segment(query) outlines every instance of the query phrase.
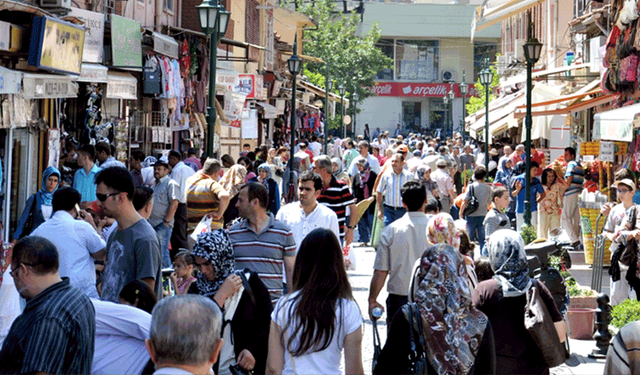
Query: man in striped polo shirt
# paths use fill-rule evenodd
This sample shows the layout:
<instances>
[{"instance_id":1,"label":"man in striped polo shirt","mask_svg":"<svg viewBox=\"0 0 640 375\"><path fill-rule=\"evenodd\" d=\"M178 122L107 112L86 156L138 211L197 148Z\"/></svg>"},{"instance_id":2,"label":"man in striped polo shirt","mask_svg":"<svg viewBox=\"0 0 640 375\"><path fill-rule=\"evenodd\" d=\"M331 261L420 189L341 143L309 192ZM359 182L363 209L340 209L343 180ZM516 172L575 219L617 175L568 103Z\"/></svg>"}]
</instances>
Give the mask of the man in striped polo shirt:
<instances>
[{"instance_id":1,"label":"man in striped polo shirt","mask_svg":"<svg viewBox=\"0 0 640 375\"><path fill-rule=\"evenodd\" d=\"M275 303L283 295L283 267L286 275L287 284L291 285L296 252L296 245L292 231L287 225L274 219L273 215L267 212L269 198L267 188L261 183L251 182L243 186L238 195L238 201L236 205L240 216L245 219L229 228L229 236L234 249L234 256L237 269L241 270L246 268L257 273L260 278L267 288L271 297L271 301Z\"/></svg>"},{"instance_id":2,"label":"man in striped polo shirt","mask_svg":"<svg viewBox=\"0 0 640 375\"><path fill-rule=\"evenodd\" d=\"M563 199L563 206L561 218L562 227L567 233L573 245L573 246L579 246L581 236L580 225L580 216L578 206L578 202L584 181L585 172L581 165L576 160L576 150L571 147L567 147L564 152L564 156L567 163L565 174L565 186L566 190Z\"/></svg>"},{"instance_id":3,"label":"man in striped polo shirt","mask_svg":"<svg viewBox=\"0 0 640 375\"><path fill-rule=\"evenodd\" d=\"M411 173L403 168L404 164L404 156L398 152L392 156L391 163L391 170L388 170L382 174L376 193L377 214L379 219L384 221L385 227L389 225L396 220L402 217L407 212L403 205L401 194L401 188L403 184L413 178Z\"/></svg>"},{"instance_id":4,"label":"man in striped polo shirt","mask_svg":"<svg viewBox=\"0 0 640 375\"><path fill-rule=\"evenodd\" d=\"M324 154L315 159L313 166L313 171L319 174L323 181L323 188L320 194L317 198L317 202L325 205L333 210L337 214L340 233L340 239L343 245L350 245L353 241L354 230L357 220L355 199L351 193L347 184L336 179L332 174L333 165L330 158ZM346 226L345 230L347 207L350 212L349 222Z\"/></svg>"},{"instance_id":5,"label":"man in striped polo shirt","mask_svg":"<svg viewBox=\"0 0 640 375\"><path fill-rule=\"evenodd\" d=\"M205 215L209 215L212 219L211 229L221 229L224 223L223 215L226 210L230 200L230 194L218 182L219 172L222 166L219 160L212 158L208 158L205 162L203 168L187 179L186 183L187 203L187 217L188 227L187 231L190 235Z\"/></svg>"}]
</instances>

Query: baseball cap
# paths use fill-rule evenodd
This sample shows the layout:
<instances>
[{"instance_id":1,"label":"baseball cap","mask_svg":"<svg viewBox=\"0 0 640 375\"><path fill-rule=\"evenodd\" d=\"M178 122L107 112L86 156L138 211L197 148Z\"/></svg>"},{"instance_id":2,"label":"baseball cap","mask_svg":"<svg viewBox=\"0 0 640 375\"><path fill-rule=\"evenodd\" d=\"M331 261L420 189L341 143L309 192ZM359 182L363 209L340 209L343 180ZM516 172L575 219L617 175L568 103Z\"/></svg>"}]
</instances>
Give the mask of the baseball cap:
<instances>
[{"instance_id":1,"label":"baseball cap","mask_svg":"<svg viewBox=\"0 0 640 375\"><path fill-rule=\"evenodd\" d=\"M439 167L442 166L446 167L446 161L443 159L438 159L436 165L437 166Z\"/></svg>"},{"instance_id":2,"label":"baseball cap","mask_svg":"<svg viewBox=\"0 0 640 375\"><path fill-rule=\"evenodd\" d=\"M400 145L397 150L399 152L408 153L408 147L405 145Z\"/></svg>"}]
</instances>

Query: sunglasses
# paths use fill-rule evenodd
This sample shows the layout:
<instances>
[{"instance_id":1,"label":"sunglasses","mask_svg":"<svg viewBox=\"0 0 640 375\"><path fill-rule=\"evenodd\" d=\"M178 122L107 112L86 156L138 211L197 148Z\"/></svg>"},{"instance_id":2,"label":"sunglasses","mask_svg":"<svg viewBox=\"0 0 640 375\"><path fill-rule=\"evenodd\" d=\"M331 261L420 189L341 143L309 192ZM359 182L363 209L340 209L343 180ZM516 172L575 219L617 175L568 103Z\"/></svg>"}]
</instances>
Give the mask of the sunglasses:
<instances>
[{"instance_id":1,"label":"sunglasses","mask_svg":"<svg viewBox=\"0 0 640 375\"><path fill-rule=\"evenodd\" d=\"M121 194L121 192L114 192L116 193L112 193L104 194L96 193L96 198L101 202L102 202L106 201L109 197L119 195L117 194Z\"/></svg>"}]
</instances>

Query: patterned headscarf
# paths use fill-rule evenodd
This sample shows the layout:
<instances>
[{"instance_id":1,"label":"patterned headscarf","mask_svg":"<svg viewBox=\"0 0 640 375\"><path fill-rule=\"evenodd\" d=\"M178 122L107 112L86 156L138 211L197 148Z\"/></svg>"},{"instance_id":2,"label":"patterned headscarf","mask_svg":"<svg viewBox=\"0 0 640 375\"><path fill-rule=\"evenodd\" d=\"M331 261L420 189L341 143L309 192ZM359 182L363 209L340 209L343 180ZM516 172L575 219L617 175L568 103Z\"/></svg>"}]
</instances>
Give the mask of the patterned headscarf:
<instances>
[{"instance_id":1,"label":"patterned headscarf","mask_svg":"<svg viewBox=\"0 0 640 375\"><path fill-rule=\"evenodd\" d=\"M460 245L460 235L456 227L453 219L448 213L439 213L432 218L427 225L427 240L431 245L442 244L452 245L455 249L459 249Z\"/></svg>"},{"instance_id":2,"label":"patterned headscarf","mask_svg":"<svg viewBox=\"0 0 640 375\"><path fill-rule=\"evenodd\" d=\"M141 164L141 165L143 168L147 168L154 165L157 160L157 158L153 156L147 156Z\"/></svg>"},{"instance_id":3,"label":"patterned headscarf","mask_svg":"<svg viewBox=\"0 0 640 375\"><path fill-rule=\"evenodd\" d=\"M491 268L493 269L495 274L493 278L498 282L498 285L504 297L515 297L523 295L532 286L532 281L528 274L529 272L529 267L524 248L524 242L519 233L509 229L502 229L495 232L491 236L487 246Z\"/></svg>"},{"instance_id":4,"label":"patterned headscarf","mask_svg":"<svg viewBox=\"0 0 640 375\"><path fill-rule=\"evenodd\" d=\"M414 282L417 288L413 293L413 300L420 306L420 315L423 322L423 336L426 342L427 350L427 357L432 367L440 374L468 374L473 366L489 319L472 305L471 291L467 282L467 275L463 258L455 247L445 244L440 244L430 247L423 253L418 271Z\"/></svg>"},{"instance_id":5,"label":"patterned headscarf","mask_svg":"<svg viewBox=\"0 0 640 375\"><path fill-rule=\"evenodd\" d=\"M425 173L429 172L431 171L431 167L429 165L425 164L422 164L418 166L416 170L415 179L423 181L426 181L426 178L424 177Z\"/></svg>"},{"instance_id":6,"label":"patterned headscarf","mask_svg":"<svg viewBox=\"0 0 640 375\"><path fill-rule=\"evenodd\" d=\"M198 240L192 251L192 255L203 258L210 262L213 266L215 270L215 276L214 280L209 280L201 273L198 274L196 283L201 295L212 298L218 290L227 277L234 272L235 266L235 262L233 254L233 250L228 233L221 229L216 230L204 233L198 236Z\"/></svg>"},{"instance_id":7,"label":"patterned headscarf","mask_svg":"<svg viewBox=\"0 0 640 375\"><path fill-rule=\"evenodd\" d=\"M238 194L241 187L245 182L245 178L247 174L247 170L243 165L236 164L231 166L219 181L219 182L230 195L231 198Z\"/></svg>"},{"instance_id":8,"label":"patterned headscarf","mask_svg":"<svg viewBox=\"0 0 640 375\"><path fill-rule=\"evenodd\" d=\"M369 198L371 195L369 191L368 184L367 184L370 177L371 172L371 168L369 162L365 159L359 159L358 164L363 166L363 170L358 172L360 179L360 188L363 189L365 199Z\"/></svg>"}]
</instances>

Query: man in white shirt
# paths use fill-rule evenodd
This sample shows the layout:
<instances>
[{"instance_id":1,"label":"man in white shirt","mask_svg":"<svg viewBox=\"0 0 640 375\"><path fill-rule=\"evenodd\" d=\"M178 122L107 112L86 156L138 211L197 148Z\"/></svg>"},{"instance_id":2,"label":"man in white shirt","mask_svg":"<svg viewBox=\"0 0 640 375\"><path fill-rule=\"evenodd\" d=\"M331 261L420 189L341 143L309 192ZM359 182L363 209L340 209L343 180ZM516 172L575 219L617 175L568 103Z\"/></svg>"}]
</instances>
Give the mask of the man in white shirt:
<instances>
[{"instance_id":1,"label":"man in white shirt","mask_svg":"<svg viewBox=\"0 0 640 375\"><path fill-rule=\"evenodd\" d=\"M321 192L323 187L323 182L321 177L318 173L312 172L307 172L302 174L298 181L300 202L293 202L281 207L277 214L276 219L285 223L291 228L296 244L296 251L308 233L317 228L323 228L331 230L336 236L336 238L340 239L338 220L336 213L332 210L324 205L318 204L317 199Z\"/></svg>"},{"instance_id":2,"label":"man in white shirt","mask_svg":"<svg viewBox=\"0 0 640 375\"><path fill-rule=\"evenodd\" d=\"M442 207L441 212L450 213L451 206L455 200L456 196L453 185L453 181L451 177L447 172L446 168L448 163L443 159L439 159L436 164L438 169L432 173L431 177L433 181L435 181L438 186L438 193L440 197Z\"/></svg>"},{"instance_id":3,"label":"man in white shirt","mask_svg":"<svg viewBox=\"0 0 640 375\"><path fill-rule=\"evenodd\" d=\"M314 157L321 155L322 151L322 144L318 142L318 138L315 134L311 136L311 141L308 148L314 155Z\"/></svg>"},{"instance_id":4,"label":"man in white shirt","mask_svg":"<svg viewBox=\"0 0 640 375\"><path fill-rule=\"evenodd\" d=\"M400 153L395 153L391 159L391 169L383 173L380 179L376 192L377 215L379 219L384 221L385 227L401 217L407 212L403 205L401 193L401 188L403 184L413 178L412 173L404 169L404 156Z\"/></svg>"},{"instance_id":5,"label":"man in white shirt","mask_svg":"<svg viewBox=\"0 0 640 375\"><path fill-rule=\"evenodd\" d=\"M359 172L357 165L358 160L366 159L369 163L371 170L378 174L380 173L380 165L378 159L374 156L369 153L369 143L363 140L358 143L358 150L360 155L355 157L351 162L350 166L348 166L348 175L353 176Z\"/></svg>"},{"instance_id":6,"label":"man in white shirt","mask_svg":"<svg viewBox=\"0 0 640 375\"><path fill-rule=\"evenodd\" d=\"M59 254L59 273L61 277L69 277L71 286L75 287L91 298L99 298L96 287L96 276L94 259L104 259L106 243L98 233L93 222L92 216L84 211L78 211L78 205L82 199L78 190L68 187L59 189L53 194L52 205L54 214L51 218L33 231L30 235L46 238L56 246Z\"/></svg>"},{"instance_id":7,"label":"man in white shirt","mask_svg":"<svg viewBox=\"0 0 640 375\"><path fill-rule=\"evenodd\" d=\"M187 179L196 173L194 170L182 161L182 155L177 150L170 150L168 159L171 170L170 178L177 182L180 188L178 202L178 207L174 216L174 224L170 241L173 255L178 252L180 248L188 249L187 232L187 210L186 206L187 200Z\"/></svg>"}]
</instances>

